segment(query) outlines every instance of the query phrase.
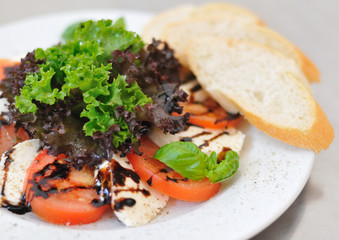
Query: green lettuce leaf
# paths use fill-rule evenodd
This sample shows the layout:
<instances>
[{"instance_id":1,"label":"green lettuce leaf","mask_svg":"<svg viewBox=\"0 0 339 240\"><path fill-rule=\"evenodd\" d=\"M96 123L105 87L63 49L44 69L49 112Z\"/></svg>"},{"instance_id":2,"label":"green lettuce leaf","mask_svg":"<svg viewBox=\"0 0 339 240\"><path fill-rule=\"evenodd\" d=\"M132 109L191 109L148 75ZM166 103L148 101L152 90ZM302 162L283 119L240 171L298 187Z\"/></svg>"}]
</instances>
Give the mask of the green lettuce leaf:
<instances>
[{"instance_id":1,"label":"green lettuce leaf","mask_svg":"<svg viewBox=\"0 0 339 240\"><path fill-rule=\"evenodd\" d=\"M120 131L115 133L113 142L116 147L123 143L129 136L133 142L134 137L128 129L128 124L121 118L115 117L115 108L122 105L127 111L131 111L135 113L135 108L153 102L142 91L136 82L127 85L124 76L119 76L114 79L111 78L112 64L106 61L112 57L112 52L116 50L124 50L128 49L135 52L139 52L144 45L140 37L133 32L125 30L125 24L123 19L119 19L114 23L110 20L88 21L72 25L64 32L63 36L65 43L50 47L45 50L39 48L35 50L35 58L38 60L45 60L43 64L39 65L39 73L27 74L25 82L25 86L21 89L20 95L16 97L16 107L22 113L36 113L38 109L35 103L36 101L47 104L52 105L59 101L63 101L67 98L72 98L72 90L80 91L83 100L83 104L79 104L76 109L72 110L73 115L78 115L85 120L83 128L87 137L98 131L106 132L110 126L115 124L119 126Z\"/></svg>"}]
</instances>

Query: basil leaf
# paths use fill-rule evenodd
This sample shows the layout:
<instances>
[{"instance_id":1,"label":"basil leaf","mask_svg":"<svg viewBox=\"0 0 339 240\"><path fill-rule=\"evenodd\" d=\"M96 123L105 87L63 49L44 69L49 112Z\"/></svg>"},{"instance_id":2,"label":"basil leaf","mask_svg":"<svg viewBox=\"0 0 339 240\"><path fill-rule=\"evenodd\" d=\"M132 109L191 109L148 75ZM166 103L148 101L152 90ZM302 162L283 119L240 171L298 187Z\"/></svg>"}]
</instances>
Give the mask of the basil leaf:
<instances>
[{"instance_id":1,"label":"basil leaf","mask_svg":"<svg viewBox=\"0 0 339 240\"><path fill-rule=\"evenodd\" d=\"M228 151L226 154L225 159L220 162L221 163L215 164L209 164L209 166L213 166L212 168L208 168L208 171L206 175L209 179L211 182L215 183L220 182L230 177L235 174L239 166L239 157L237 153L233 151ZM214 159L210 161L214 161L216 162L216 158L215 161Z\"/></svg>"},{"instance_id":2,"label":"basil leaf","mask_svg":"<svg viewBox=\"0 0 339 240\"><path fill-rule=\"evenodd\" d=\"M198 181L208 177L211 182L214 183L220 182L234 175L237 170L239 166L239 157L237 153L233 151L228 151L225 156L225 159L218 163L217 160L217 154L213 151L209 157L199 149L194 143L190 142L174 142L165 145L158 150L153 157L164 163L179 173L183 176L192 180Z\"/></svg>"},{"instance_id":3,"label":"basil leaf","mask_svg":"<svg viewBox=\"0 0 339 240\"><path fill-rule=\"evenodd\" d=\"M204 153L194 144L190 142L173 142L163 146L155 153L154 158L159 160L179 173L183 176L192 180L198 181L205 178L206 163L206 159L209 157Z\"/></svg>"}]
</instances>

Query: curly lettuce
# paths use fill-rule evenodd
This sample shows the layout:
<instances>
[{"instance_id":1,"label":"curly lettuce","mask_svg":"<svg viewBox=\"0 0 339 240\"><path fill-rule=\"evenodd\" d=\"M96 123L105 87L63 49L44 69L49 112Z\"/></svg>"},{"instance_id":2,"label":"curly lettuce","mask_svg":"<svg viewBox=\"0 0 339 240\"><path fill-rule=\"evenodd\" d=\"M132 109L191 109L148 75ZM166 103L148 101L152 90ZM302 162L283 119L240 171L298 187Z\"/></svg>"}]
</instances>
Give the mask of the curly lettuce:
<instances>
[{"instance_id":1,"label":"curly lettuce","mask_svg":"<svg viewBox=\"0 0 339 240\"><path fill-rule=\"evenodd\" d=\"M38 109L37 102L49 105L53 105L60 101L72 98L74 91L80 92L84 102L71 109L76 116L79 112L79 117L84 120L83 130L87 136L92 136L96 132L105 132L112 126L118 126L120 130L116 132L112 142L117 146L129 139L134 140L134 136L130 131L127 124L121 117L117 117L115 110L118 105L129 111L136 113L136 109L152 102L151 98L144 94L137 82L127 84L124 76L119 75L112 79L111 74L113 69L112 64L108 62L115 50L127 50L138 53L144 45L139 36L132 32L125 30L125 23L120 19L114 25L111 20L89 21L72 26L63 35L65 42L44 50L40 48L35 50L35 59L43 61L39 66L39 72L26 74L25 84L20 91L20 95L15 97L15 106L22 114L36 113Z\"/></svg>"}]
</instances>

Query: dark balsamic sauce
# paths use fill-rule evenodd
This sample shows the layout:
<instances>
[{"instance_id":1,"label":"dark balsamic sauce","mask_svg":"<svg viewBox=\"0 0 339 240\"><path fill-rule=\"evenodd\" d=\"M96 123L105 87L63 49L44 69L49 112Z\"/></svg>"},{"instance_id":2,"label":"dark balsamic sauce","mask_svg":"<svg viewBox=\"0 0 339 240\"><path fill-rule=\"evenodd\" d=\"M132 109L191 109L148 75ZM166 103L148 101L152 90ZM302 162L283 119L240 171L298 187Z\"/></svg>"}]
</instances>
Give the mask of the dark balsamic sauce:
<instances>
[{"instance_id":1,"label":"dark balsamic sauce","mask_svg":"<svg viewBox=\"0 0 339 240\"><path fill-rule=\"evenodd\" d=\"M21 201L18 205L14 205L10 203L6 200L2 202L3 207L16 214L22 215L26 213L31 211L30 205L25 205L24 202Z\"/></svg>"},{"instance_id":2,"label":"dark balsamic sauce","mask_svg":"<svg viewBox=\"0 0 339 240\"><path fill-rule=\"evenodd\" d=\"M109 163L106 167L99 170L99 172L96 177L95 181L95 185L94 185L97 192L100 197L100 199L95 199L90 203L96 207L100 207L104 205L112 203L111 202L111 190L110 192L112 179L111 164Z\"/></svg>"},{"instance_id":3,"label":"dark balsamic sauce","mask_svg":"<svg viewBox=\"0 0 339 240\"><path fill-rule=\"evenodd\" d=\"M188 91L190 92L190 96L188 100L188 102L193 103L197 102L195 100L195 93L200 90L202 89L201 85L197 83L198 84L194 86Z\"/></svg>"},{"instance_id":4,"label":"dark balsamic sauce","mask_svg":"<svg viewBox=\"0 0 339 240\"><path fill-rule=\"evenodd\" d=\"M218 122L229 121L234 120L242 116L240 114L239 112L235 114L234 114L227 112L227 117L221 119L217 119L214 123L215 124L220 123Z\"/></svg>"},{"instance_id":5,"label":"dark balsamic sauce","mask_svg":"<svg viewBox=\"0 0 339 240\"><path fill-rule=\"evenodd\" d=\"M153 176L151 176L147 181L146 183L150 186L152 185L152 180Z\"/></svg>"},{"instance_id":6,"label":"dark balsamic sauce","mask_svg":"<svg viewBox=\"0 0 339 240\"><path fill-rule=\"evenodd\" d=\"M160 170L161 173L168 173L175 170L173 170L173 169L167 166L161 169Z\"/></svg>"},{"instance_id":7,"label":"dark balsamic sauce","mask_svg":"<svg viewBox=\"0 0 339 240\"><path fill-rule=\"evenodd\" d=\"M192 142L192 138L190 137L184 137L179 139L181 140L179 141L184 142Z\"/></svg>"},{"instance_id":8,"label":"dark balsamic sauce","mask_svg":"<svg viewBox=\"0 0 339 240\"><path fill-rule=\"evenodd\" d=\"M227 152L233 149L227 147L223 147L222 151L218 154L217 158L217 162L220 163L223 159L224 161Z\"/></svg>"},{"instance_id":9,"label":"dark balsamic sauce","mask_svg":"<svg viewBox=\"0 0 339 240\"><path fill-rule=\"evenodd\" d=\"M95 180L95 187L101 199L95 199L92 201L92 205L99 207L106 204L111 204L112 200L112 195L111 191L112 187L111 183L116 187L120 186L124 187L126 183L126 179L129 178L137 184L141 183L139 175L132 170L122 167L119 162L113 160L104 168L100 169L99 173ZM114 200L114 210L121 210L125 205L130 207L134 206L133 201L135 202L135 200L131 198L127 198L122 200ZM144 189L134 188L128 188L126 189L118 189L114 190L114 194L117 194L121 192L141 192L146 198L152 194L148 190ZM151 185L151 180L149 180L148 184Z\"/></svg>"},{"instance_id":10,"label":"dark balsamic sauce","mask_svg":"<svg viewBox=\"0 0 339 240\"><path fill-rule=\"evenodd\" d=\"M25 195L22 196L18 204L15 205L11 203L6 199L5 192L6 185L9 168L11 164L14 160L12 159L11 154L11 153L16 149L12 148L6 152L5 155L6 159L4 165L4 167L3 172L4 170L3 185L1 191L1 197L2 207L7 209L12 212L16 214L24 214L31 211L30 206L25 204Z\"/></svg>"},{"instance_id":11,"label":"dark balsamic sauce","mask_svg":"<svg viewBox=\"0 0 339 240\"><path fill-rule=\"evenodd\" d=\"M80 189L92 189L97 186L92 187L86 186L73 186L61 189L59 189L53 185L54 180L58 180L58 179L67 181L69 174L71 170L71 164L65 160L58 159L52 163L47 165L42 169L34 174L32 179L29 183L31 186L30 190L33 194L29 195L31 199L28 199L28 202L32 200L33 197L42 197L46 199L50 197L52 194L65 193L79 190ZM107 203L99 200L100 199L95 199L90 203L96 207L101 207Z\"/></svg>"},{"instance_id":12,"label":"dark balsamic sauce","mask_svg":"<svg viewBox=\"0 0 339 240\"><path fill-rule=\"evenodd\" d=\"M5 155L6 159L4 165L4 170L3 168L4 173L3 180L3 185L1 191L1 197L4 199L3 197L5 196L5 190L7 179L7 177L9 169L10 164L14 161L11 157L11 153L16 149L12 148L6 152Z\"/></svg>"},{"instance_id":13,"label":"dark balsamic sauce","mask_svg":"<svg viewBox=\"0 0 339 240\"><path fill-rule=\"evenodd\" d=\"M211 134L211 132L204 131L202 132L192 136L191 138L194 139L192 138L196 138L202 136Z\"/></svg>"},{"instance_id":14,"label":"dark balsamic sauce","mask_svg":"<svg viewBox=\"0 0 339 240\"><path fill-rule=\"evenodd\" d=\"M124 198L114 201L114 210L117 211L122 210L125 206L129 207L133 207L136 203L136 201L134 199L130 198Z\"/></svg>"},{"instance_id":15,"label":"dark balsamic sauce","mask_svg":"<svg viewBox=\"0 0 339 240\"><path fill-rule=\"evenodd\" d=\"M212 133L210 132L204 131L202 132L197 134L190 137L184 137L180 138L180 141L183 142L192 142L194 138L201 137L199 136L208 135Z\"/></svg>"},{"instance_id":16,"label":"dark balsamic sauce","mask_svg":"<svg viewBox=\"0 0 339 240\"><path fill-rule=\"evenodd\" d=\"M128 169L122 167L118 162L114 161L112 165L113 181L113 183L114 185L125 186L126 177L130 177L135 183L140 183L140 178L138 174L132 170Z\"/></svg>"},{"instance_id":17,"label":"dark balsamic sauce","mask_svg":"<svg viewBox=\"0 0 339 240\"><path fill-rule=\"evenodd\" d=\"M190 179L186 178L172 178L168 176L166 176L166 180L168 181L172 181L176 183L178 183L180 181L187 181Z\"/></svg>"},{"instance_id":18,"label":"dark balsamic sauce","mask_svg":"<svg viewBox=\"0 0 339 240\"><path fill-rule=\"evenodd\" d=\"M199 84L196 85L190 89L190 93L191 91L193 93L198 91L202 89L201 85Z\"/></svg>"},{"instance_id":19,"label":"dark balsamic sauce","mask_svg":"<svg viewBox=\"0 0 339 240\"><path fill-rule=\"evenodd\" d=\"M203 144L199 145L198 148L201 149L201 148L209 146L209 140L205 140Z\"/></svg>"},{"instance_id":20,"label":"dark balsamic sauce","mask_svg":"<svg viewBox=\"0 0 339 240\"><path fill-rule=\"evenodd\" d=\"M125 186L125 182L127 177L131 179L136 183L139 184L140 182L140 178L138 174L132 170L131 169L127 169L123 167L116 161L115 160L112 164L113 179L113 183L116 187L117 185L121 186ZM132 188L127 189L115 190L115 193L118 193L123 191L136 192L140 192L146 197L150 196L151 195L149 191L145 189L141 189L137 188L138 189Z\"/></svg>"},{"instance_id":21,"label":"dark balsamic sauce","mask_svg":"<svg viewBox=\"0 0 339 240\"><path fill-rule=\"evenodd\" d=\"M44 168L37 172L33 175L33 179L28 183L32 184L30 189L33 193L34 194L30 197L38 197L40 196L46 199L51 195L49 194L55 194L59 192L59 190L55 187L51 186L50 183L52 180L63 179L67 179L70 170L70 166L66 163L61 163L56 161L52 163L45 166ZM67 192L68 191L75 190L72 188L76 188L78 187L75 187L71 188L67 188L61 191Z\"/></svg>"},{"instance_id":22,"label":"dark balsamic sauce","mask_svg":"<svg viewBox=\"0 0 339 240\"><path fill-rule=\"evenodd\" d=\"M127 192L125 191L132 192L140 192L146 197L150 196L151 195L149 191L145 189L141 189L129 188L130 189L126 189L116 190L113 192L117 194L121 192Z\"/></svg>"},{"instance_id":23,"label":"dark balsamic sauce","mask_svg":"<svg viewBox=\"0 0 339 240\"><path fill-rule=\"evenodd\" d=\"M215 136L210 139L204 141L204 143L198 146L199 148L200 149L206 146L209 146L210 142L211 142L225 134L229 135L228 134L230 133L226 132L223 132L219 133L219 134Z\"/></svg>"}]
</instances>

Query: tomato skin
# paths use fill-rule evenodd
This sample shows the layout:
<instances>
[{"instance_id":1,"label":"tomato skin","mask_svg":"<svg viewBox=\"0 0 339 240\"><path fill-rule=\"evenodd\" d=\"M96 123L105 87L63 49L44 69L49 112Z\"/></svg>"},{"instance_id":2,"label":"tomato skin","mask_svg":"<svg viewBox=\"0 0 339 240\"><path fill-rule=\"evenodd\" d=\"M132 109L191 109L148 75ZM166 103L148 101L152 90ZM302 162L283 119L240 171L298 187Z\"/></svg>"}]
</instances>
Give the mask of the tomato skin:
<instances>
[{"instance_id":1,"label":"tomato skin","mask_svg":"<svg viewBox=\"0 0 339 240\"><path fill-rule=\"evenodd\" d=\"M208 113L204 115L195 115L191 114L189 119L189 123L200 126L206 128L213 129L217 129L234 128L238 125L242 118L240 117L237 118L233 120L227 120L219 121L218 123L218 119L216 115L212 113Z\"/></svg>"},{"instance_id":2,"label":"tomato skin","mask_svg":"<svg viewBox=\"0 0 339 240\"><path fill-rule=\"evenodd\" d=\"M220 183L214 184L207 179L200 181L195 181L189 180L181 176L180 174L173 171L167 172L163 170L169 169L164 163L152 158L152 157L159 148L156 144L146 137L142 139L139 149L143 154L143 156L131 153L127 156L134 169L143 181L149 183L155 189L171 197L186 201L206 201L217 193L221 185Z\"/></svg>"},{"instance_id":3,"label":"tomato skin","mask_svg":"<svg viewBox=\"0 0 339 240\"><path fill-rule=\"evenodd\" d=\"M0 59L0 82L5 76L4 74L5 68L13 66L19 63L15 62L14 62L10 60L6 59Z\"/></svg>"},{"instance_id":4,"label":"tomato skin","mask_svg":"<svg viewBox=\"0 0 339 240\"><path fill-rule=\"evenodd\" d=\"M25 180L26 200L30 205L33 213L45 221L56 224L69 225L87 224L97 221L109 207L108 205L97 207L91 204L93 200L99 198L93 186L88 186L88 182L90 182L93 177L89 172L70 169L74 172L67 174L73 177L70 179L61 179L53 177L52 179L44 178L40 173L44 168L44 173L49 173L48 167L49 165L62 162L67 157L63 154L56 157L47 154L47 150L43 150L36 158L27 171ZM49 193L47 197L36 192L35 187L36 183L42 182L40 180L45 180L43 184L39 185L40 189L48 188L55 189L53 193Z\"/></svg>"},{"instance_id":5,"label":"tomato skin","mask_svg":"<svg viewBox=\"0 0 339 240\"><path fill-rule=\"evenodd\" d=\"M78 190L59 194L52 194L49 198L45 199L42 197L34 197L30 202L31 207L34 214L35 214L40 218L48 222L56 224L67 225L73 225L86 224L94 222L100 219L103 214L110 207L106 205L99 207L91 206L90 201L86 201L90 198L94 198L98 196L94 189L76 189Z\"/></svg>"},{"instance_id":6,"label":"tomato skin","mask_svg":"<svg viewBox=\"0 0 339 240\"><path fill-rule=\"evenodd\" d=\"M228 113L213 100L209 99L202 103L198 103L188 102L183 104L183 112L186 113L186 112L190 113L189 123L205 128L212 129L216 129L235 128L239 124L243 117L237 114L233 115ZM178 115L180 114L174 113L172 115Z\"/></svg>"},{"instance_id":7,"label":"tomato skin","mask_svg":"<svg viewBox=\"0 0 339 240\"><path fill-rule=\"evenodd\" d=\"M10 124L12 125L2 125L0 128L0 154L1 154L9 149L19 142L21 142L30 139L29 136L25 130L21 128L20 127L16 133L15 130L14 124Z\"/></svg>"}]
</instances>

